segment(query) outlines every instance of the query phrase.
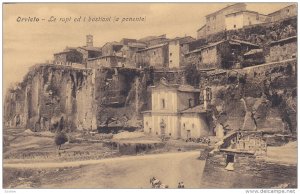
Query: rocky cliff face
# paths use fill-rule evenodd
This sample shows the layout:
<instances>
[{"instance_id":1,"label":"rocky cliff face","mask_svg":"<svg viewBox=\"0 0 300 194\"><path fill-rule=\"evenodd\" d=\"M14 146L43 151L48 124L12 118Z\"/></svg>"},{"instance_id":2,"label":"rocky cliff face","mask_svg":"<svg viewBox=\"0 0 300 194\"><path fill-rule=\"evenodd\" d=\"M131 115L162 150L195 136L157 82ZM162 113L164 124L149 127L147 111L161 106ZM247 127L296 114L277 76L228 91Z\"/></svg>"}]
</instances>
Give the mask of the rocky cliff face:
<instances>
[{"instance_id":1,"label":"rocky cliff face","mask_svg":"<svg viewBox=\"0 0 300 194\"><path fill-rule=\"evenodd\" d=\"M212 88L212 97L211 108L213 111L214 126L222 126L226 132L226 130L236 130L240 129L245 130L260 130L276 132L291 133L296 133L296 95L297 91L295 66L296 68L296 60L291 60L289 61L276 63L259 67L246 68L241 70L227 71L224 73L217 75L207 75L203 78L201 83Z\"/></svg>"},{"instance_id":2,"label":"rocky cliff face","mask_svg":"<svg viewBox=\"0 0 300 194\"><path fill-rule=\"evenodd\" d=\"M37 131L48 130L52 131L61 130L83 130L81 129L93 130L97 129L102 125L107 125L114 122L120 125L136 125L138 119L141 119L140 112L147 102L147 86L149 78L147 70L142 72L128 69L119 70L110 68L93 70L91 69L79 69L63 66L48 65L35 66L31 69L20 84L16 88L8 90L4 104L4 122L7 127L25 127Z\"/></svg>"},{"instance_id":3,"label":"rocky cliff face","mask_svg":"<svg viewBox=\"0 0 300 194\"><path fill-rule=\"evenodd\" d=\"M15 96L22 96L24 100L17 100L14 102L21 105L22 109L18 110L12 106L14 99L7 97L5 100L5 124L9 126L15 126L26 127L36 131L47 130L51 130L51 131L65 128L71 130L75 128L96 128L95 111L93 106L94 98L94 91L91 70L73 69L67 67L47 65L40 65L31 69L24 79L18 86L17 90L12 90L7 94ZM20 117L21 122L16 122L16 117Z\"/></svg>"},{"instance_id":4,"label":"rocky cliff face","mask_svg":"<svg viewBox=\"0 0 300 194\"><path fill-rule=\"evenodd\" d=\"M147 87L156 83L161 77L166 77L170 83L176 83L189 82L189 79L182 79L183 75L190 76L183 72L157 72L150 70L116 69L112 68L102 69L77 69L63 66L43 65L31 69L22 82L14 89L7 92L4 105L4 121L6 126L17 127L26 127L35 131L46 130L52 131L65 129L70 130L82 129L93 130L103 127L141 127L142 116L140 111L149 110L151 106L151 95ZM296 99L297 95L296 74L296 59L286 61L234 70L218 70L211 72L198 74L194 73L193 82L198 79L197 83L191 83L201 88L210 87L212 92L211 108L212 112L210 120L212 128L216 133L216 128L221 131L238 130L260 130L284 133L291 133L296 134Z\"/></svg>"},{"instance_id":5,"label":"rocky cliff face","mask_svg":"<svg viewBox=\"0 0 300 194\"><path fill-rule=\"evenodd\" d=\"M149 108L149 97L148 99L149 93L146 88L152 83L150 73L146 70L142 71L138 70L120 68L122 69L107 68L105 69L101 69L95 70L95 97L97 109L96 115L97 121L97 126L102 128L115 127L115 128L122 127L141 127L140 122L142 118L141 111Z\"/></svg>"}]
</instances>

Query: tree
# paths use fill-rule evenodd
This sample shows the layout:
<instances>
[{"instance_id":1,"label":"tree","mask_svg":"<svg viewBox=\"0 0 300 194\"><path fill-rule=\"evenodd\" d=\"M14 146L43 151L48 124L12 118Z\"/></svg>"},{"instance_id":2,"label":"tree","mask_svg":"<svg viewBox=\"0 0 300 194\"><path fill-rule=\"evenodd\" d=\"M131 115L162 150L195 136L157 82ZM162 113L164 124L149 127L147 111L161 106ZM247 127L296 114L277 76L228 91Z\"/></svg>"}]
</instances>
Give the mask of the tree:
<instances>
[{"instance_id":1,"label":"tree","mask_svg":"<svg viewBox=\"0 0 300 194\"><path fill-rule=\"evenodd\" d=\"M58 149L59 151L60 149L62 144L66 143L68 140L67 135L63 132L58 132L55 137L55 144L57 145Z\"/></svg>"},{"instance_id":2,"label":"tree","mask_svg":"<svg viewBox=\"0 0 300 194\"><path fill-rule=\"evenodd\" d=\"M187 83L193 86L198 86L200 79L199 81L200 76L197 70L197 69L196 65L192 64L188 64L190 65L185 66L184 70L185 72L185 76Z\"/></svg>"}]
</instances>

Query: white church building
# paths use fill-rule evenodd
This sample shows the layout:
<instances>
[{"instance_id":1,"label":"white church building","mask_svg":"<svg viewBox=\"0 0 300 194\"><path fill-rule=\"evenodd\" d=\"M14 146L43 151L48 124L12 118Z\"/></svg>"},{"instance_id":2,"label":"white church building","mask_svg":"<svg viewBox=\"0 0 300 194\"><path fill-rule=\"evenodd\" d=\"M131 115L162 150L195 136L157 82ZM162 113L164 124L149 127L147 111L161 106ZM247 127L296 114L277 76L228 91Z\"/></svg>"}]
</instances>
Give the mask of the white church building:
<instances>
[{"instance_id":1,"label":"white church building","mask_svg":"<svg viewBox=\"0 0 300 194\"><path fill-rule=\"evenodd\" d=\"M152 110L146 111L143 112L143 116L144 132L153 135L164 135L176 139L182 138L182 139L203 137L204 136L213 135L208 125L208 107L211 96L211 92L209 88L204 90L204 104L200 104L200 89L196 89L189 85L168 84L166 80L163 77L157 86L151 86Z\"/></svg>"}]
</instances>

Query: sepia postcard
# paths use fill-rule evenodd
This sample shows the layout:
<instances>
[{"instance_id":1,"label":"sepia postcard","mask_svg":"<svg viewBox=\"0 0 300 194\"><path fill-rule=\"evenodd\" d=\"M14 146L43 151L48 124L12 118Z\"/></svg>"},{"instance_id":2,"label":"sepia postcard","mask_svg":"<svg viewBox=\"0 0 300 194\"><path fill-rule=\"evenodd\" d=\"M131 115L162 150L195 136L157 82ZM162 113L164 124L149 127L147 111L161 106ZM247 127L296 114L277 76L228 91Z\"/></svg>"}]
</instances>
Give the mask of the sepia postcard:
<instances>
[{"instance_id":1,"label":"sepia postcard","mask_svg":"<svg viewBox=\"0 0 300 194\"><path fill-rule=\"evenodd\" d=\"M246 2L206 3L202 2L182 3L33 3L3 3L3 119L3 140L2 167L3 189L35 189L250 189L269 189L264 192L269 194L272 189L283 189L284 193L294 193L298 187L297 178L298 143L297 138L297 56L298 3L294 2L280 2L250 3Z\"/></svg>"}]
</instances>

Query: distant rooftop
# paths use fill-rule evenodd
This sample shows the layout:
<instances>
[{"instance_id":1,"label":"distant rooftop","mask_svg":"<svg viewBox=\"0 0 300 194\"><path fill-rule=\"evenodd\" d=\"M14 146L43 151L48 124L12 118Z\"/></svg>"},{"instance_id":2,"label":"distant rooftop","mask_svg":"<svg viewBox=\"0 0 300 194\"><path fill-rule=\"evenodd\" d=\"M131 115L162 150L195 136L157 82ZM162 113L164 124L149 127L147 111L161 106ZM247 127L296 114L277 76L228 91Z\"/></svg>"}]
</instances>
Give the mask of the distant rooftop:
<instances>
[{"instance_id":1,"label":"distant rooftop","mask_svg":"<svg viewBox=\"0 0 300 194\"><path fill-rule=\"evenodd\" d=\"M241 10L243 11L239 11L225 15L227 16L235 14L239 14L244 12L256 14L260 15L267 16L267 15L259 13L259 12L247 10Z\"/></svg>"},{"instance_id":2,"label":"distant rooftop","mask_svg":"<svg viewBox=\"0 0 300 194\"><path fill-rule=\"evenodd\" d=\"M281 11L282 10L288 8L288 7L297 6L296 2L295 4L290 4L292 5L287 6L276 11L272 12L268 14L269 16Z\"/></svg>"},{"instance_id":3,"label":"distant rooftop","mask_svg":"<svg viewBox=\"0 0 300 194\"><path fill-rule=\"evenodd\" d=\"M136 52L140 52L149 50L158 48L168 45L165 43L161 43L163 44L159 44L152 46L146 48L138 51Z\"/></svg>"},{"instance_id":4,"label":"distant rooftop","mask_svg":"<svg viewBox=\"0 0 300 194\"><path fill-rule=\"evenodd\" d=\"M88 46L90 47L84 46L78 48L81 48L88 51L99 51L97 52L101 51L101 48L99 47L94 47Z\"/></svg>"},{"instance_id":5,"label":"distant rooftop","mask_svg":"<svg viewBox=\"0 0 300 194\"><path fill-rule=\"evenodd\" d=\"M206 15L206 17L211 17L209 16L214 15L220 12L224 11L224 10L237 5L245 5L246 7L246 4L244 3L235 3L231 5L229 5L225 7L210 14Z\"/></svg>"},{"instance_id":6,"label":"distant rooftop","mask_svg":"<svg viewBox=\"0 0 300 194\"><path fill-rule=\"evenodd\" d=\"M189 36L185 36L183 37L178 37L168 40L168 42L174 41L178 41L177 40L181 43L179 44L184 44L195 40L193 37Z\"/></svg>"}]
</instances>

